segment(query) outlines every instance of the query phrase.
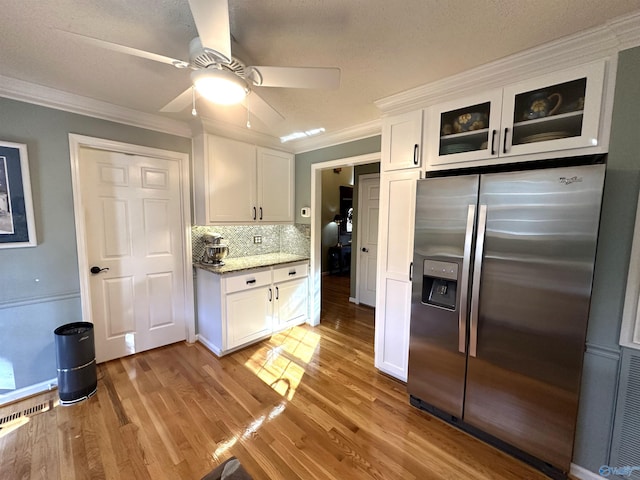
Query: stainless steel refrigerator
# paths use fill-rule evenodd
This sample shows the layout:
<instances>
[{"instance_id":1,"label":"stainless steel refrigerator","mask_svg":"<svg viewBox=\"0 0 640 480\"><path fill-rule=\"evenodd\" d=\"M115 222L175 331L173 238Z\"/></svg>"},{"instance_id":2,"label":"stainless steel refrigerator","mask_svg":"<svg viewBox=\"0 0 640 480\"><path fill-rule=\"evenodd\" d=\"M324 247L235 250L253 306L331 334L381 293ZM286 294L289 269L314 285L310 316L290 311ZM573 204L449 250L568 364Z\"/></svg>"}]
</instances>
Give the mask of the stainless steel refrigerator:
<instances>
[{"instance_id":1,"label":"stainless steel refrigerator","mask_svg":"<svg viewBox=\"0 0 640 480\"><path fill-rule=\"evenodd\" d=\"M599 222L605 166L596 164L509 172L427 178L418 182L416 209L408 385L411 402L499 446L545 470L568 472L571 461Z\"/></svg>"}]
</instances>

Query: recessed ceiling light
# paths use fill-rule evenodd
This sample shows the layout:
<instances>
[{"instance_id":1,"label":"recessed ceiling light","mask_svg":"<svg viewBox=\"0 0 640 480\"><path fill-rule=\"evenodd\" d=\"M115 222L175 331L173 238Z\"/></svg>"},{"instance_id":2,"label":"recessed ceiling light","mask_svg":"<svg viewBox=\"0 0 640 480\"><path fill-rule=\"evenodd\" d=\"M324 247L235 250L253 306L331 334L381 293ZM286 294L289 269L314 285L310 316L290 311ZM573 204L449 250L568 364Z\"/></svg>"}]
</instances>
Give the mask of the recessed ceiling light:
<instances>
[{"instance_id":1,"label":"recessed ceiling light","mask_svg":"<svg viewBox=\"0 0 640 480\"><path fill-rule=\"evenodd\" d=\"M318 128L300 132L296 132L280 137L281 143L285 143L285 142L297 139L316 135L325 132L325 128Z\"/></svg>"}]
</instances>

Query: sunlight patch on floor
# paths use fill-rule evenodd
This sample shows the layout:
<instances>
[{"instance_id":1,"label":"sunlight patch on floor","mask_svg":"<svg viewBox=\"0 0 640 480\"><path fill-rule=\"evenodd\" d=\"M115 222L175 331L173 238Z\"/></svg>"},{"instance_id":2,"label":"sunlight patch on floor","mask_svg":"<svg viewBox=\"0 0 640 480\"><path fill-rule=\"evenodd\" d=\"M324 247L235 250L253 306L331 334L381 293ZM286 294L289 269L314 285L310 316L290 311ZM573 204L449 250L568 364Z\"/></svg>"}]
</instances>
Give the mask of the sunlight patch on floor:
<instances>
[{"instance_id":1,"label":"sunlight patch on floor","mask_svg":"<svg viewBox=\"0 0 640 480\"><path fill-rule=\"evenodd\" d=\"M245 362L245 366L253 372L265 383L285 398L291 400L305 372L306 366L312 358L318 347L321 336L302 327L294 327L274 335L271 339L271 344L258 350Z\"/></svg>"}]
</instances>

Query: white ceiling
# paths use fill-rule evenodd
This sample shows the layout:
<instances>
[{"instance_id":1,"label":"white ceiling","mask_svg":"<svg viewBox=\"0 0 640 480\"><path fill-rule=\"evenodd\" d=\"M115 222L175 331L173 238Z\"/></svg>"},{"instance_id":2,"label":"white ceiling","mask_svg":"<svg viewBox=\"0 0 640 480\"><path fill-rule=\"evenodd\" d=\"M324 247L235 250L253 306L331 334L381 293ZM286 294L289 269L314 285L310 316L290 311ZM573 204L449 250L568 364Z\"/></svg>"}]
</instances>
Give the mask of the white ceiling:
<instances>
[{"instance_id":1,"label":"white ceiling","mask_svg":"<svg viewBox=\"0 0 640 480\"><path fill-rule=\"evenodd\" d=\"M266 125L252 118L253 129L277 137L295 131L323 127L330 133L380 118L374 101L454 74L491 61L602 24L611 19L640 9L640 0L255 0L229 0L231 32L236 41L233 54L251 65L340 67L342 73L340 89L329 91L256 87L256 92L286 118L280 124ZM57 28L188 61L188 42L197 35L187 0L0 0L0 75L169 118L191 122L190 108L179 114L161 114L158 110L190 85L188 72L164 64L101 49L61 34ZM211 107L201 100L197 106L201 117L244 127L247 113L240 107Z\"/></svg>"}]
</instances>

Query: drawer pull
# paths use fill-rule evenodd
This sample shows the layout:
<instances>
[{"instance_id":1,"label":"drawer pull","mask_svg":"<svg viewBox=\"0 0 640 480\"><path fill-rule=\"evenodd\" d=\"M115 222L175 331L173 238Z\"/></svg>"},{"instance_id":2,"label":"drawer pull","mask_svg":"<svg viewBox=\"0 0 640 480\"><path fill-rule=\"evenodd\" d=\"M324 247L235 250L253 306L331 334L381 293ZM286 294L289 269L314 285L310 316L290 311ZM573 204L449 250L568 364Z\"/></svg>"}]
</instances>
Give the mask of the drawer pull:
<instances>
[{"instance_id":1,"label":"drawer pull","mask_svg":"<svg viewBox=\"0 0 640 480\"><path fill-rule=\"evenodd\" d=\"M247 280L246 283L247 285L254 284L256 283L256 279L250 279L252 280Z\"/></svg>"},{"instance_id":2,"label":"drawer pull","mask_svg":"<svg viewBox=\"0 0 640 480\"><path fill-rule=\"evenodd\" d=\"M296 273L296 270L291 270L293 271L289 271L288 275L290 276L295 275L296 275L297 271Z\"/></svg>"}]
</instances>

